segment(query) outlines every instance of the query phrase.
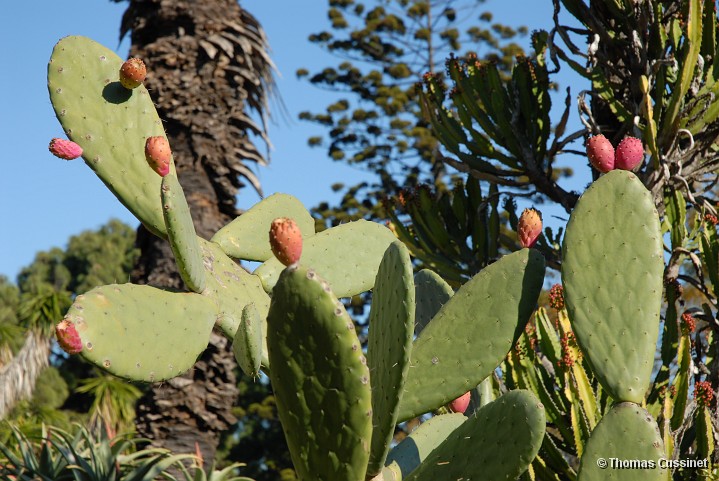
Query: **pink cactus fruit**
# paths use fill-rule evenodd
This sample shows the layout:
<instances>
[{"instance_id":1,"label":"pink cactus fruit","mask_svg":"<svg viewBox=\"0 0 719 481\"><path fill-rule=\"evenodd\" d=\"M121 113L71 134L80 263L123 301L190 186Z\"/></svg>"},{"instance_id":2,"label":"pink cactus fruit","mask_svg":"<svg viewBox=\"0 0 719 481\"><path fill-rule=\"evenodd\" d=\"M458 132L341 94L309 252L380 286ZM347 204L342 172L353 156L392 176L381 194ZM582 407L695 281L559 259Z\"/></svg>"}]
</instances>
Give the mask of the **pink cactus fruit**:
<instances>
[{"instance_id":1,"label":"pink cactus fruit","mask_svg":"<svg viewBox=\"0 0 719 481\"><path fill-rule=\"evenodd\" d=\"M518 226L518 235L521 247L530 248L537 242L542 230L542 220L540 212L533 208L526 208L522 213L519 219Z\"/></svg>"},{"instance_id":2,"label":"pink cactus fruit","mask_svg":"<svg viewBox=\"0 0 719 481\"><path fill-rule=\"evenodd\" d=\"M172 154L168 141L164 136L155 136L147 138L145 146L145 153L146 159L151 168L161 176L164 177L169 173Z\"/></svg>"},{"instance_id":3,"label":"pink cactus fruit","mask_svg":"<svg viewBox=\"0 0 719 481\"><path fill-rule=\"evenodd\" d=\"M302 233L293 219L283 217L273 220L269 233L271 249L276 258L285 266L295 264L299 261L302 251Z\"/></svg>"},{"instance_id":4,"label":"pink cactus fruit","mask_svg":"<svg viewBox=\"0 0 719 481\"><path fill-rule=\"evenodd\" d=\"M603 173L609 172L615 168L615 153L610 141L602 135L595 135L588 139L586 148L587 150L587 155L592 166L596 169Z\"/></svg>"},{"instance_id":5,"label":"pink cactus fruit","mask_svg":"<svg viewBox=\"0 0 719 481\"><path fill-rule=\"evenodd\" d=\"M64 319L55 326L55 331L58 343L63 350L69 354L77 354L81 352L83 347L80 337L73 323L66 319Z\"/></svg>"},{"instance_id":6,"label":"pink cactus fruit","mask_svg":"<svg viewBox=\"0 0 719 481\"><path fill-rule=\"evenodd\" d=\"M143 61L138 58L131 58L124 62L119 72L119 80L122 86L128 89L132 89L136 88L143 83L146 77L146 67Z\"/></svg>"},{"instance_id":7,"label":"pink cactus fruit","mask_svg":"<svg viewBox=\"0 0 719 481\"><path fill-rule=\"evenodd\" d=\"M50 142L49 147L50 152L57 157L67 160L72 160L82 156L83 149L77 144L69 140L57 138L53 138Z\"/></svg>"},{"instance_id":8,"label":"pink cactus fruit","mask_svg":"<svg viewBox=\"0 0 719 481\"><path fill-rule=\"evenodd\" d=\"M470 402L471 394L472 393L468 392L452 401L448 406L450 410L454 413L460 413L464 414L468 407Z\"/></svg>"},{"instance_id":9,"label":"pink cactus fruit","mask_svg":"<svg viewBox=\"0 0 719 481\"><path fill-rule=\"evenodd\" d=\"M615 155L614 164L615 168L626 170L633 170L643 162L644 158L644 149L641 140L634 137L626 137L618 144Z\"/></svg>"}]
</instances>

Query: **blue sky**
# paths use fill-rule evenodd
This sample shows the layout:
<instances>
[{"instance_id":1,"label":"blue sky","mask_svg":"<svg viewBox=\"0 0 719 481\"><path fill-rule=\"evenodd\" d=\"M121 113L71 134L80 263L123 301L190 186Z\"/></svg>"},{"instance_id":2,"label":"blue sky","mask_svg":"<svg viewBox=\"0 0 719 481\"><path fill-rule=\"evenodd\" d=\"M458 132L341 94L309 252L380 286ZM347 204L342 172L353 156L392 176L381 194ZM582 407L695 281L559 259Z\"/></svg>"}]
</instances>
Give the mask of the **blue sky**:
<instances>
[{"instance_id":1,"label":"blue sky","mask_svg":"<svg viewBox=\"0 0 719 481\"><path fill-rule=\"evenodd\" d=\"M0 274L14 280L21 267L31 263L37 251L64 245L69 237L86 229L95 229L114 216L136 227L137 222L80 160L67 162L51 156L46 148L51 138L64 136L52 110L46 89L46 66L56 40L68 35L88 36L114 50L122 57L127 57L129 42L118 43L119 23L126 4L116 4L106 0L41 0L32 2L11 2L4 7L4 25L0 32L0 52L6 63L0 83L0 142L3 147L2 170L0 177ZM324 129L298 120L296 115L303 110L318 111L329 103L328 94L295 77L297 68L306 67L311 71L334 64L336 60L308 41L308 35L327 28L326 2L319 0L245 0L240 4L255 15L266 30L272 49L272 57L278 69L278 88L288 112L287 116L278 116L270 126L270 137L274 146L271 166L258 171L265 193L284 192L295 195L309 207L323 200L336 200L329 187L334 182L352 183L365 177L363 172L329 160L322 149L310 149L306 143L308 136L324 134ZM527 25L531 29L551 27L551 0L488 0L484 9L492 10L496 21L511 25ZM238 199L239 205L246 209L259 199L248 188ZM584 160L572 158L578 172L589 178ZM585 86L573 86L573 96ZM571 112L576 124L576 108Z\"/></svg>"}]
</instances>

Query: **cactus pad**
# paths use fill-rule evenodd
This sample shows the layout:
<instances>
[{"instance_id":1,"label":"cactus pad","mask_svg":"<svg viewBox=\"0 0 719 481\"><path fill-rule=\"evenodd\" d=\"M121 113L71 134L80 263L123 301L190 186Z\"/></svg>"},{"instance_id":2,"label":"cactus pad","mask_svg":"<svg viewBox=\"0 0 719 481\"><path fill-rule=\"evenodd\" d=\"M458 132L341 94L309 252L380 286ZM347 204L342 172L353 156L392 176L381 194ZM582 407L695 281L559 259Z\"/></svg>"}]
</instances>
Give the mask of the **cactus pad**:
<instances>
[{"instance_id":1,"label":"cactus pad","mask_svg":"<svg viewBox=\"0 0 719 481\"><path fill-rule=\"evenodd\" d=\"M372 427L372 414L369 373L354 324L327 284L313 271L301 266L291 266L283 271L275 287L269 312L267 337L271 367L270 375L276 398L278 411L296 471L302 481L363 481L366 471Z\"/></svg>"},{"instance_id":2,"label":"cactus pad","mask_svg":"<svg viewBox=\"0 0 719 481\"><path fill-rule=\"evenodd\" d=\"M515 480L524 472L537 455L545 434L545 412L540 402L528 391L519 390L510 392L481 408L456 429L428 456L424 462L407 477L402 479L406 481L428 481L469 479L476 481Z\"/></svg>"},{"instance_id":3,"label":"cactus pad","mask_svg":"<svg viewBox=\"0 0 719 481\"><path fill-rule=\"evenodd\" d=\"M302 264L311 266L332 285L333 292L339 297L349 297L371 289L380 263L386 249L396 238L389 229L379 224L363 220L359 220L331 228L308 238L303 246ZM271 291L284 267L277 259L271 258L260 266L254 273L260 277L267 293Z\"/></svg>"},{"instance_id":4,"label":"cactus pad","mask_svg":"<svg viewBox=\"0 0 719 481\"><path fill-rule=\"evenodd\" d=\"M458 290L450 300L444 305L415 341L412 349L411 364L400 407L399 421L407 420L443 405L474 388L496 368L511 348L528 321L537 301L544 280L545 262L541 254L531 249L523 249L506 256L484 269Z\"/></svg>"},{"instance_id":5,"label":"cactus pad","mask_svg":"<svg viewBox=\"0 0 719 481\"><path fill-rule=\"evenodd\" d=\"M273 257L268 238L271 223L275 219L281 217L288 217L294 220L300 229L303 240L315 234L315 222L307 210L297 198L287 194L276 193L270 196L255 205L218 231L211 240L218 244L228 256L239 259L263 262Z\"/></svg>"},{"instance_id":6,"label":"cactus pad","mask_svg":"<svg viewBox=\"0 0 719 481\"><path fill-rule=\"evenodd\" d=\"M423 462L437 446L441 444L450 434L468 419L463 414L455 413L435 416L423 423L390 451L385 464L389 467L397 467L393 471L399 470L403 480Z\"/></svg>"},{"instance_id":7,"label":"cactus pad","mask_svg":"<svg viewBox=\"0 0 719 481\"><path fill-rule=\"evenodd\" d=\"M658 467L652 469L637 467L631 469L613 467L611 463L615 463L619 460L652 461L656 463L665 457L663 443L657 424L648 412L634 403L626 402L613 406L603 417L592 432L581 458L578 476L578 481L633 481L639 479L643 481L662 481L667 479L667 471Z\"/></svg>"},{"instance_id":8,"label":"cactus pad","mask_svg":"<svg viewBox=\"0 0 719 481\"><path fill-rule=\"evenodd\" d=\"M447 303L454 293L453 289L439 275L432 271L424 268L417 273L414 280L416 293L415 335L419 335L426 325L437 313L443 305Z\"/></svg>"},{"instance_id":9,"label":"cactus pad","mask_svg":"<svg viewBox=\"0 0 719 481\"><path fill-rule=\"evenodd\" d=\"M233 341L233 352L240 367L246 375L255 378L259 375L264 340L262 336L262 320L253 302L245 306L242 312L242 319Z\"/></svg>"},{"instance_id":10,"label":"cactus pad","mask_svg":"<svg viewBox=\"0 0 719 481\"><path fill-rule=\"evenodd\" d=\"M217 313L214 303L209 299L198 294L173 292L142 285L124 284L98 287L76 298L65 318L73 322L82 339L83 347L82 355L90 362L120 377L131 380L151 382L173 378L188 370L207 346Z\"/></svg>"},{"instance_id":11,"label":"cactus pad","mask_svg":"<svg viewBox=\"0 0 719 481\"><path fill-rule=\"evenodd\" d=\"M195 292L201 293L206 286L205 275L205 270L201 251L188 205L181 186L175 174L169 174L162 178L161 187L162 208L170 244L181 276L188 288Z\"/></svg>"},{"instance_id":12,"label":"cactus pad","mask_svg":"<svg viewBox=\"0 0 719 481\"><path fill-rule=\"evenodd\" d=\"M369 320L369 335L367 353L368 363L372 378L373 431L367 475L372 476L378 474L381 470L392 440L397 419L398 409L408 370L414 330L415 306L415 292L413 278L413 268L408 249L401 242L395 241L388 248L379 267L373 291L373 296Z\"/></svg>"},{"instance_id":13,"label":"cactus pad","mask_svg":"<svg viewBox=\"0 0 719 481\"><path fill-rule=\"evenodd\" d=\"M565 292L565 300L577 341L601 384L615 400L641 403L650 383L659 328L663 286L663 247L659 219L650 194L632 172L617 170L604 175L590 186L579 200L569 220L562 250L562 276Z\"/></svg>"},{"instance_id":14,"label":"cactus pad","mask_svg":"<svg viewBox=\"0 0 719 481\"><path fill-rule=\"evenodd\" d=\"M71 36L63 39L55 46L48 67L48 88L55 113L68 137L82 147L84 160L124 205L152 232L162 237L166 236L161 206L158 199L161 178L148 167L144 154L145 138L152 136L165 136L164 129L146 88L142 85L131 91L121 86L119 80L119 70L123 62L114 52L87 38L79 36Z\"/></svg>"},{"instance_id":15,"label":"cactus pad","mask_svg":"<svg viewBox=\"0 0 719 481\"><path fill-rule=\"evenodd\" d=\"M263 365L269 366L266 355L267 351L265 342L266 324L265 320L269 307L269 296L264 292L258 278L249 273L231 259L214 243L198 238L203 252L203 259L206 272L207 285L202 294L214 300L217 305L217 309L222 315L218 320L217 325L228 339L234 339L242 316L242 311L247 304L254 303L260 317L263 342Z\"/></svg>"}]
</instances>

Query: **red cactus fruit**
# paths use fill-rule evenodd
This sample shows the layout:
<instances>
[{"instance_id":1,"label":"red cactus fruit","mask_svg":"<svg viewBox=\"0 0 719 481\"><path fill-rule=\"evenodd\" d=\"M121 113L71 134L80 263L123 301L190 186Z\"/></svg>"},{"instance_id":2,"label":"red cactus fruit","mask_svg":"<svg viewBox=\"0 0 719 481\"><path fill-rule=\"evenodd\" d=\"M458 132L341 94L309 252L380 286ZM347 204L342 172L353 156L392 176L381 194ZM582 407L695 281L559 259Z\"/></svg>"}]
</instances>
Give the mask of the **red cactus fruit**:
<instances>
[{"instance_id":1,"label":"red cactus fruit","mask_svg":"<svg viewBox=\"0 0 719 481\"><path fill-rule=\"evenodd\" d=\"M82 156L83 149L77 144L69 140L57 138L53 138L50 142L49 147L50 152L57 157L67 160L72 160Z\"/></svg>"},{"instance_id":2,"label":"red cactus fruit","mask_svg":"<svg viewBox=\"0 0 719 481\"><path fill-rule=\"evenodd\" d=\"M285 217L273 220L269 233L271 249L276 258L285 266L295 264L299 261L302 251L302 235L300 230L294 220Z\"/></svg>"},{"instance_id":3,"label":"red cactus fruit","mask_svg":"<svg viewBox=\"0 0 719 481\"><path fill-rule=\"evenodd\" d=\"M526 208L522 213L519 219L518 228L518 235L521 246L526 248L530 248L535 244L541 233L542 227L542 222L541 213L535 209L531 208Z\"/></svg>"},{"instance_id":4,"label":"red cactus fruit","mask_svg":"<svg viewBox=\"0 0 719 481\"><path fill-rule=\"evenodd\" d=\"M146 159L151 168L161 176L164 177L169 173L172 154L168 141L164 136L155 136L147 138L145 146L145 153Z\"/></svg>"},{"instance_id":5,"label":"red cactus fruit","mask_svg":"<svg viewBox=\"0 0 719 481\"><path fill-rule=\"evenodd\" d=\"M119 72L119 80L122 86L128 89L134 89L143 83L146 77L146 67L143 61L138 58L131 58L123 63Z\"/></svg>"},{"instance_id":6,"label":"red cactus fruit","mask_svg":"<svg viewBox=\"0 0 719 481\"><path fill-rule=\"evenodd\" d=\"M626 137L618 144L615 155L614 164L615 168L626 170L633 170L643 162L644 158L644 149L640 139L632 137Z\"/></svg>"},{"instance_id":7,"label":"red cactus fruit","mask_svg":"<svg viewBox=\"0 0 719 481\"><path fill-rule=\"evenodd\" d=\"M66 319L64 319L55 326L55 331L58 343L63 350L69 354L77 354L81 352L83 347L80 337L73 323Z\"/></svg>"},{"instance_id":8,"label":"red cactus fruit","mask_svg":"<svg viewBox=\"0 0 719 481\"><path fill-rule=\"evenodd\" d=\"M448 407L453 413L460 413L464 414L468 407L470 402L471 397L471 393L468 392L457 398L450 403Z\"/></svg>"},{"instance_id":9,"label":"red cactus fruit","mask_svg":"<svg viewBox=\"0 0 719 481\"><path fill-rule=\"evenodd\" d=\"M602 135L595 135L588 139L586 147L587 155L592 166L596 169L603 173L609 172L615 168L615 154L614 149L610 141Z\"/></svg>"}]
</instances>

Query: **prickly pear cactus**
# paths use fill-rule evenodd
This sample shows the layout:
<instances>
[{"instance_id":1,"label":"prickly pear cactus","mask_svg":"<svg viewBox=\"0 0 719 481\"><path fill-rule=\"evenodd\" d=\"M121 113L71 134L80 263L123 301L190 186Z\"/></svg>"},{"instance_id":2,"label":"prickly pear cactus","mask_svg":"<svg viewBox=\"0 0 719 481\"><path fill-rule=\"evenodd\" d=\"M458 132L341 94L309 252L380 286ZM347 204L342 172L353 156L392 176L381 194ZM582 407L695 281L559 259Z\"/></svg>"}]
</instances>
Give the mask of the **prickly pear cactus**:
<instances>
[{"instance_id":1,"label":"prickly pear cactus","mask_svg":"<svg viewBox=\"0 0 719 481\"><path fill-rule=\"evenodd\" d=\"M288 442L293 462L301 480L334 481L338 480L363 481L367 467L372 429L372 411L369 369L352 321L325 281L313 270L300 266L291 266L283 271L274 289L268 317L268 344L271 369L270 376L276 397L279 416Z\"/></svg>"},{"instance_id":2,"label":"prickly pear cactus","mask_svg":"<svg viewBox=\"0 0 719 481\"><path fill-rule=\"evenodd\" d=\"M273 220L280 217L287 217L293 219L301 230L303 240L315 234L314 219L298 199L288 194L277 193L267 197L255 205L221 229L213 236L212 241L219 245L226 254L231 258L263 262L273 257L267 237Z\"/></svg>"},{"instance_id":3,"label":"prickly pear cactus","mask_svg":"<svg viewBox=\"0 0 719 481\"><path fill-rule=\"evenodd\" d=\"M388 247L380 265L375 284L369 322L370 326L367 351L368 365L372 374L372 404L373 428L369 463L367 472L368 476L376 475L381 471L394 435L400 401L404 392L404 384L409 367L414 329L415 311L415 294L412 265L408 250L401 242L397 241Z\"/></svg>"},{"instance_id":4,"label":"prickly pear cactus","mask_svg":"<svg viewBox=\"0 0 719 481\"><path fill-rule=\"evenodd\" d=\"M216 318L216 310L211 300L198 294L167 291L149 286L125 284L101 286L77 297L65 317L74 324L82 340L83 346L82 355L91 362L120 377L148 382L159 381L176 377L190 368L206 347Z\"/></svg>"},{"instance_id":5,"label":"prickly pear cactus","mask_svg":"<svg viewBox=\"0 0 719 481\"><path fill-rule=\"evenodd\" d=\"M437 313L443 305L447 303L454 293L453 289L439 275L432 271L427 269L423 269L416 274L414 282L416 292L415 296L417 304L415 318L415 334L419 335L429 322Z\"/></svg>"},{"instance_id":6,"label":"prickly pear cactus","mask_svg":"<svg viewBox=\"0 0 719 481\"><path fill-rule=\"evenodd\" d=\"M483 270L458 290L429 323L413 344L411 363L398 418L402 422L449 402L472 389L493 372L509 351L523 330L536 304L544 280L545 264L543 256L533 249L523 249L506 256Z\"/></svg>"},{"instance_id":7,"label":"prickly pear cactus","mask_svg":"<svg viewBox=\"0 0 719 481\"><path fill-rule=\"evenodd\" d=\"M581 459L578 481L633 481L638 479L649 481L663 481L667 479L667 470L657 464L665 457L663 442L656 422L648 412L634 403L627 402L615 405L607 412L592 433ZM638 463L654 462L655 466L641 466L629 467L624 464L629 460L634 460Z\"/></svg>"},{"instance_id":8,"label":"prickly pear cactus","mask_svg":"<svg viewBox=\"0 0 719 481\"><path fill-rule=\"evenodd\" d=\"M304 265L311 266L331 284L334 292L339 297L349 297L371 289L380 263L386 249L396 239L389 229L376 223L361 220L334 227L308 238L303 246L302 261ZM284 267L276 258L271 258L256 270L255 274L259 276L265 289L270 293Z\"/></svg>"},{"instance_id":9,"label":"prickly pear cactus","mask_svg":"<svg viewBox=\"0 0 719 481\"><path fill-rule=\"evenodd\" d=\"M423 423L406 438L390 451L383 473L384 481L400 480L405 478L421 464L444 440L468 419L463 415L458 413L451 413L432 417Z\"/></svg>"},{"instance_id":10,"label":"prickly pear cactus","mask_svg":"<svg viewBox=\"0 0 719 481\"><path fill-rule=\"evenodd\" d=\"M235 357L240 367L246 375L255 378L259 376L263 352L264 339L262 330L263 320L253 302L245 306L242 312L242 317L241 322L234 337L232 346Z\"/></svg>"},{"instance_id":11,"label":"prickly pear cactus","mask_svg":"<svg viewBox=\"0 0 719 481\"><path fill-rule=\"evenodd\" d=\"M119 70L123 62L114 52L87 38L79 36L71 36L62 39L54 48L48 67L48 88L54 111L68 137L82 147L85 162L129 210L152 232L159 236L165 237L165 226L161 205L158 200L161 178L147 166L144 153L145 139L152 136L165 136L164 130L147 89L142 85L133 90L126 89L119 83Z\"/></svg>"},{"instance_id":12,"label":"prickly pear cactus","mask_svg":"<svg viewBox=\"0 0 719 481\"><path fill-rule=\"evenodd\" d=\"M181 186L176 176L171 173L162 178L161 187L161 196L163 212L169 240L180 274L187 287L195 292L201 293L205 288L206 284L204 263L200 246L194 227L189 208Z\"/></svg>"},{"instance_id":13,"label":"prickly pear cactus","mask_svg":"<svg viewBox=\"0 0 719 481\"><path fill-rule=\"evenodd\" d=\"M516 479L525 471L536 456L545 434L546 420L543 407L533 394L528 391L517 390L510 392L481 408L456 429L426 458L424 462L407 477L402 479L406 481L427 481L469 479L476 481L491 481Z\"/></svg>"},{"instance_id":14,"label":"prickly pear cactus","mask_svg":"<svg viewBox=\"0 0 719 481\"><path fill-rule=\"evenodd\" d=\"M641 403L649 386L658 336L663 287L662 276L664 268L662 239L659 218L651 196L639 179L632 172L617 170L604 175L590 186L580 199L569 220L562 250L563 257L562 272L566 303L577 340L599 381L615 400Z\"/></svg>"}]
</instances>

